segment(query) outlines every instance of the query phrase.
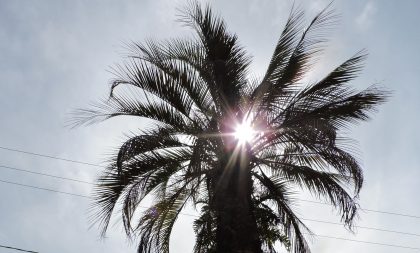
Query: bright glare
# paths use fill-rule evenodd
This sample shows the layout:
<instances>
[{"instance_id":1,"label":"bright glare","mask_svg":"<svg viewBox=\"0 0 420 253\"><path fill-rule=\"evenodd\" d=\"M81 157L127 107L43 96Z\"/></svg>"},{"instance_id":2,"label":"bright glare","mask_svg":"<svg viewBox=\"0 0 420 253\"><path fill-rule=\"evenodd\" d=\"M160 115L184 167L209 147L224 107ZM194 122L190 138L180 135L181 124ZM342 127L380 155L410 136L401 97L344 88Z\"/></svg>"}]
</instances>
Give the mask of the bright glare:
<instances>
[{"instance_id":1,"label":"bright glare","mask_svg":"<svg viewBox=\"0 0 420 253\"><path fill-rule=\"evenodd\" d=\"M242 122L244 123L240 124L236 127L234 135L236 139L238 139L240 143L251 142L254 137L255 133L254 129L252 128L248 122Z\"/></svg>"}]
</instances>

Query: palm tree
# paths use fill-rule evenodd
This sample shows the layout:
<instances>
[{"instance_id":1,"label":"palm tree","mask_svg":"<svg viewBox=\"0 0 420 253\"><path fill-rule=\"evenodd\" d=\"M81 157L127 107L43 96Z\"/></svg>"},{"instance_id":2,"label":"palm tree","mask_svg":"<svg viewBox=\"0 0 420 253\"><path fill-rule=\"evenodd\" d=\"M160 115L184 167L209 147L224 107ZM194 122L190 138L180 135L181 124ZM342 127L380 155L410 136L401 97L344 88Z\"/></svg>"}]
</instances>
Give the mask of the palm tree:
<instances>
[{"instance_id":1,"label":"palm tree","mask_svg":"<svg viewBox=\"0 0 420 253\"><path fill-rule=\"evenodd\" d=\"M151 120L150 127L132 135L112 158L107 169L98 180L95 194L94 217L105 233L113 213L120 212L127 236L139 236L138 252L169 252L169 240L174 223L182 210L190 204L198 208L200 215L195 222L196 240L194 252L275 252L274 243L279 240L294 252L311 252L304 236L311 233L293 210L293 192L297 189L309 190L314 196L328 202L340 211L342 222L350 228L358 211L357 198L363 183L362 169L350 152L349 139L338 130L367 119L370 111L385 100L387 93L373 86L362 91L353 90L348 83L356 77L366 56L362 50L333 70L318 82L304 84L304 78L325 45L325 33L334 23L334 13L329 6L317 15L304 30L303 23L303 12L299 10L292 11L278 42L265 74L260 80L249 79L250 58L239 44L236 35L229 33L223 20L212 13L209 6L202 7L197 3L192 3L182 13L179 20L195 31L195 36L187 39L175 39L159 42L150 40L143 44L130 45L130 54L124 64L116 67L109 98L89 109L77 111L76 124L88 124L118 116L134 116ZM137 216L137 212L145 196L154 195L154 205ZM242 129L246 136L240 137Z\"/></svg>"}]
</instances>

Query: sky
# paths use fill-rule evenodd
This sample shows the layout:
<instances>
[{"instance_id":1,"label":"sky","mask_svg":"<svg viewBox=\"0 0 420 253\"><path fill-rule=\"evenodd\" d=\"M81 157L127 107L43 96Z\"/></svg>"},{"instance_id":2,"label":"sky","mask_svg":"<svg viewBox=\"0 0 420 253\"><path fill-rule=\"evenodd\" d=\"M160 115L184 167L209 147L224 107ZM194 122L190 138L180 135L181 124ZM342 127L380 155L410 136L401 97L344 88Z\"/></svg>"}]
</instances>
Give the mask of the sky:
<instances>
[{"instance_id":1,"label":"sky","mask_svg":"<svg viewBox=\"0 0 420 253\"><path fill-rule=\"evenodd\" d=\"M185 1L162 0L144 1L120 1L102 0L82 1L46 0L42 1L2 0L0 4L0 146L97 164L101 163L124 139L124 133L144 127L144 122L137 119L119 118L91 126L72 129L65 126L72 109L88 106L90 102L106 97L109 91L109 81L113 76L109 71L113 64L120 62L125 53L124 44L132 41L141 42L148 38L163 39L183 36L192 32L175 21L177 10ZM400 1L384 0L350 1L336 0L333 4L342 21L331 34L329 44L314 71L308 74L308 81L319 79L326 73L361 49L367 49L369 56L363 72L352 84L357 89L366 88L373 84L380 84L393 92L390 101L379 108L372 120L352 128L349 135L358 141L358 153L365 172L365 183L360 195L360 208L420 216L418 189L420 178L420 136L418 132L420 101L420 49L419 14L420 2L413 0ZM0 182L0 244L45 253L89 252L94 253L135 252L136 245L125 238L118 219L105 238L101 240L97 226L91 227L88 209L91 203L85 198L50 192ZM210 1L215 11L223 16L230 30L238 35L241 43L253 57L252 71L257 76L262 74L293 4L290 0L241 0L227 1ZM0 149L0 165L93 182L102 168L28 155ZM355 240L420 248L419 237L357 228L355 233L351 233L342 226L307 221L307 225L317 234ZM55 179L0 167L0 180L30 185L83 195L91 194L91 185ZM312 252L372 252L376 253L409 252L413 250L319 237L314 237L310 243ZM420 219L362 211L356 225L419 234ZM182 216L176 225L171 240L171 252L191 252L195 240L191 225L194 217ZM339 223L339 218L329 206L310 203L300 203L297 210L305 218ZM307 21L327 5L329 1L296 0L295 4L305 9ZM0 252L17 252L0 247Z\"/></svg>"}]
</instances>

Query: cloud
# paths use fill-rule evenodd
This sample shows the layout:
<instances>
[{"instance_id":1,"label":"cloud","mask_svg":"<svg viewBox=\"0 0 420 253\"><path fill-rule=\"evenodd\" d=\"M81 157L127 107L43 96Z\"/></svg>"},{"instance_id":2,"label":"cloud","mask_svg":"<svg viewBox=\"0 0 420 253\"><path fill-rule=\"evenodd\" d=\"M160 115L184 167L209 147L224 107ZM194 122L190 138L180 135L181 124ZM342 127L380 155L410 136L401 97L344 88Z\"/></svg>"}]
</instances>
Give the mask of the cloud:
<instances>
[{"instance_id":1,"label":"cloud","mask_svg":"<svg viewBox=\"0 0 420 253\"><path fill-rule=\"evenodd\" d=\"M85 128L79 128L72 131L63 128L63 114L75 107L80 107L109 93L107 84L111 75L106 72L108 66L121 60L117 52L125 41L142 41L148 37L166 38L183 36L181 32L189 30L173 22L176 18L174 9L179 3L167 4L170 0L148 1L126 1L120 4L110 0L76 1L67 4L63 1L27 2L17 1L0 1L0 54L4 60L0 62L1 89L0 96L0 145L99 164L108 148L118 146L122 133L144 127L142 122L122 118ZM418 152L420 148L418 130L420 119L415 116L420 104L419 76L416 71L418 51L415 46L420 43L420 35L407 29L407 20L418 23L417 6L403 2L397 4L399 13L392 5L381 2L381 16L377 15L379 7L377 1L368 1L359 5L349 1L337 1L337 11L352 19L345 19L338 42L328 46L324 61L320 62L321 72L358 50L361 44L370 50L368 69L353 84L367 85L374 80L386 80L396 92L395 97L375 115L374 120L358 128L353 136L361 142L360 148L364 156L366 183L361 195L361 207L366 208L408 213L419 215L420 207L416 193L420 176ZM87 210L89 203L85 199L4 184L0 184L0 240L4 244L45 252L89 252L93 253L122 252L135 252L135 243L127 244L120 226L112 227L106 240L98 241L98 228L89 229ZM253 73L264 71L282 27L289 13L293 1L237 1L210 1L216 11L226 19L230 30L236 32L245 48L254 56ZM0 164L88 181L94 179L98 169L8 152L0 151ZM307 222L315 233L357 239L419 247L419 242L415 238L392 235L389 239L378 231L370 234L362 230L354 237L339 226ZM84 185L10 171L1 170L1 179L64 191L87 195L90 189ZM313 252L377 252L386 253L395 252L394 248L339 241L326 238L314 238ZM419 229L413 220L362 212L359 225L414 232ZM194 239L190 217L179 217L171 243L171 252L190 252ZM303 203L300 209L303 217L338 222L339 218L326 206ZM298 0L309 19L330 1L318 0L312 4L309 0ZM371 36L353 36L359 31L373 26ZM389 33L406 44L396 43L385 35Z\"/></svg>"},{"instance_id":2,"label":"cloud","mask_svg":"<svg viewBox=\"0 0 420 253\"><path fill-rule=\"evenodd\" d=\"M366 3L362 11L356 18L356 23L361 29L366 30L372 25L374 20L373 19L377 11L376 5L371 1L370 1Z\"/></svg>"}]
</instances>

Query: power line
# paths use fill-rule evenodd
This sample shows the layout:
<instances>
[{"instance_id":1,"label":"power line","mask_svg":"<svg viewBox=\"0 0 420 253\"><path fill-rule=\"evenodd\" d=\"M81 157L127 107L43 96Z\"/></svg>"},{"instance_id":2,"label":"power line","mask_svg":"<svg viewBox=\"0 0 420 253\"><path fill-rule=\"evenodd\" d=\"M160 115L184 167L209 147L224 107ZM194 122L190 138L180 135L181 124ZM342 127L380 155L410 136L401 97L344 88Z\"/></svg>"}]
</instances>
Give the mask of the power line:
<instances>
[{"instance_id":1,"label":"power line","mask_svg":"<svg viewBox=\"0 0 420 253\"><path fill-rule=\"evenodd\" d=\"M420 216L419 216L408 214L393 212L384 211L371 209L361 208L360 207L358 208L362 211L379 213L384 214L399 216L407 217L416 219L420 219ZM303 199L299 199L300 201L310 203L325 205L331 205L328 203L322 202L310 200Z\"/></svg>"},{"instance_id":2,"label":"power line","mask_svg":"<svg viewBox=\"0 0 420 253\"><path fill-rule=\"evenodd\" d=\"M384 246L390 247L407 249L414 250L420 250L420 248L412 247L401 245L389 244L376 242L359 240L344 238L331 236L315 234L311 234L317 237L323 237L332 239L349 241L353 242L369 244ZM12 182L8 181L0 180L0 182L26 187L42 190L69 195L86 198L92 199L92 197L86 195L76 194L60 191L47 188L40 187ZM197 217L197 215L190 214L184 213L180 213L180 215L191 216ZM27 251L15 248L11 248L13 249L34 253L39 253L37 252L31 251ZM146 208L148 207L140 206L142 208ZM10 248L12 247L7 247Z\"/></svg>"},{"instance_id":3,"label":"power line","mask_svg":"<svg viewBox=\"0 0 420 253\"><path fill-rule=\"evenodd\" d=\"M42 187L40 187L24 184L2 180L0 180L0 182L31 188L53 192L58 193L74 196L86 198L90 199L94 199L92 197L85 195L77 194L66 192L51 189ZM353 226L355 227L365 229L375 230L377 231L393 233L406 235L415 236L420 236L419 234L412 233L399 231L383 229L363 226ZM332 222L313 219L302 218L302 220L312 221L315 222L328 224L339 225L343 225L340 223ZM180 213L181 215L194 217L198 217L200 216L192 214L184 213ZM147 209L149 207L142 206L138 207Z\"/></svg>"},{"instance_id":4,"label":"power line","mask_svg":"<svg viewBox=\"0 0 420 253\"><path fill-rule=\"evenodd\" d=\"M39 252L28 250L21 249L19 248L12 247L10 246L0 245L0 248L5 248L18 251L33 253L39 253Z\"/></svg>"},{"instance_id":5,"label":"power line","mask_svg":"<svg viewBox=\"0 0 420 253\"><path fill-rule=\"evenodd\" d=\"M376 228L364 226L354 225L355 228L359 228L363 229L374 230L384 232L394 233L399 234L407 235L420 237L420 234L406 232L400 231L390 230L386 229ZM337 222L333 222L318 220L314 219L300 218L303 220L315 222L322 223L326 224L339 225L341 226L342 224Z\"/></svg>"},{"instance_id":6,"label":"power line","mask_svg":"<svg viewBox=\"0 0 420 253\"><path fill-rule=\"evenodd\" d=\"M13 170L26 173L34 174L38 175L45 176L58 179L65 180L82 183L93 185L97 185L93 183L85 181L82 180L65 177L58 176L45 173L38 172L22 169L19 168L2 165L0 165L1 168L10 169L8 170Z\"/></svg>"},{"instance_id":7,"label":"power line","mask_svg":"<svg viewBox=\"0 0 420 253\"><path fill-rule=\"evenodd\" d=\"M30 185L13 182L10 181L2 180L0 178L0 182L10 184L26 187L36 189L48 191L57 193L69 195L86 198L92 199L90 196L78 194L66 192L55 190L47 188Z\"/></svg>"},{"instance_id":8,"label":"power line","mask_svg":"<svg viewBox=\"0 0 420 253\"><path fill-rule=\"evenodd\" d=\"M393 212L377 210L368 209L364 208L359 208L363 211L374 212L384 214L395 215L399 216L403 216L413 218L420 219L420 216L418 216L406 214L397 213Z\"/></svg>"},{"instance_id":9,"label":"power line","mask_svg":"<svg viewBox=\"0 0 420 253\"><path fill-rule=\"evenodd\" d=\"M97 185L94 183L85 181L72 178L64 177L57 176L45 173L41 173L22 169L17 168L8 166L0 165L0 168L3 168L17 171L21 172L34 174L44 176L75 182L93 185ZM411 233L398 231L379 228L360 226L355 225L354 228L359 228L373 230L384 232L400 234L420 237L420 234ZM336 225L343 225L343 224L336 222L324 221L312 219L308 219L302 218L302 220L304 220L321 223ZM194 216L196 215L185 214L184 212L185 215Z\"/></svg>"},{"instance_id":10,"label":"power line","mask_svg":"<svg viewBox=\"0 0 420 253\"><path fill-rule=\"evenodd\" d=\"M41 173L13 167L2 165L0 165L1 168L3 168L17 171L27 173L33 174L50 177L69 181L76 182L93 185L97 185L94 183L90 182L76 179L72 178L58 176L45 173ZM362 226L355 225L354 227L357 228L380 231L385 232L401 234L420 237L420 234L405 232L392 230L377 228ZM313 219L308 219L302 218L302 220L304 220L321 223L336 225L343 225L340 223L334 222L324 221ZM313 203L319 203L319 202L312 201L299 199L302 201L307 201Z\"/></svg>"},{"instance_id":11,"label":"power line","mask_svg":"<svg viewBox=\"0 0 420 253\"><path fill-rule=\"evenodd\" d=\"M43 190L56 193L64 194L72 196L81 197L89 199L95 199L90 196L86 195L72 193L56 190L48 188L41 187L14 182L3 180L0 179L0 182L14 185L41 190ZM192 214L184 213L179 213L182 215L195 217L199 217L200 216ZM138 207L147 209L150 207L140 206Z\"/></svg>"},{"instance_id":12,"label":"power line","mask_svg":"<svg viewBox=\"0 0 420 253\"><path fill-rule=\"evenodd\" d=\"M348 241L361 243L377 245L385 246L390 247L407 249L420 251L420 248L407 246L401 245L389 244L376 242L359 240L345 238L339 237L330 236L315 234L313 234L314 236L319 237L323 237L332 239Z\"/></svg>"},{"instance_id":13,"label":"power line","mask_svg":"<svg viewBox=\"0 0 420 253\"><path fill-rule=\"evenodd\" d=\"M30 155L42 157L52 159L64 161L74 163L86 165L90 166L101 167L105 167L100 165L86 162L80 161L64 158L48 155L32 152L16 149L0 146L0 150L1 149L9 151L21 153Z\"/></svg>"},{"instance_id":14,"label":"power line","mask_svg":"<svg viewBox=\"0 0 420 253\"><path fill-rule=\"evenodd\" d=\"M0 146L0 149L15 152L32 155L47 158L64 161L79 164L92 166L105 168L105 166L103 166L96 164L70 159L53 156L38 153L21 150L2 146ZM420 219L420 216L414 215L395 212L386 211L363 208L360 208L361 211L371 212L385 214L405 217L417 219ZM322 202L309 200L300 199L300 201L310 203L312 203L324 205L330 205L330 204Z\"/></svg>"},{"instance_id":15,"label":"power line","mask_svg":"<svg viewBox=\"0 0 420 253\"><path fill-rule=\"evenodd\" d=\"M21 172L34 174L44 176L65 180L93 185L97 185L94 183L80 180L66 177L62 177L49 174L45 173L40 173L32 171L17 168L8 166L0 165L1 168L4 168ZM420 234L405 232L392 230L362 226L355 225L354 227L357 228L372 230L376 230L377 231L393 233L420 237ZM302 218L302 220L304 220L321 223L327 224L338 225L342 225L341 223L325 221L318 220L314 219L310 219ZM189 216L193 216L195 215L191 215Z\"/></svg>"}]
</instances>

